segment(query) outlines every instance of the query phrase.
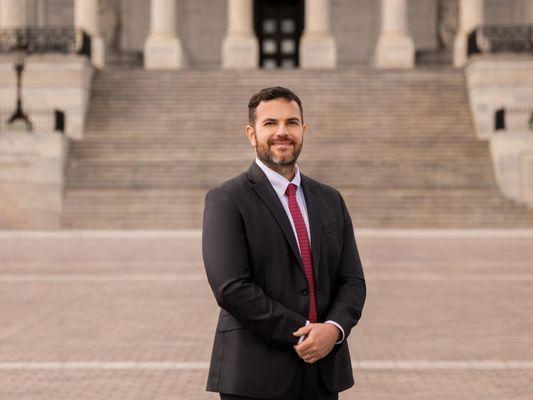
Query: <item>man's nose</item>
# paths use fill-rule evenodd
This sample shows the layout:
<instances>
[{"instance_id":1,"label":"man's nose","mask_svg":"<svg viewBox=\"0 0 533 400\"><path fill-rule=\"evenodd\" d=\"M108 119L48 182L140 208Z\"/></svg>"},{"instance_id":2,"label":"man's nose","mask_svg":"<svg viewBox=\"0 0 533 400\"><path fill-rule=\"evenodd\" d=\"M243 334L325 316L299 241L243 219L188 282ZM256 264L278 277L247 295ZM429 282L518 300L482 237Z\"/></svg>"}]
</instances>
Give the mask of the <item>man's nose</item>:
<instances>
[{"instance_id":1,"label":"man's nose","mask_svg":"<svg viewBox=\"0 0 533 400\"><path fill-rule=\"evenodd\" d=\"M276 133L276 134L280 136L288 136L288 132L287 125L283 123L281 123L278 125L278 129Z\"/></svg>"}]
</instances>

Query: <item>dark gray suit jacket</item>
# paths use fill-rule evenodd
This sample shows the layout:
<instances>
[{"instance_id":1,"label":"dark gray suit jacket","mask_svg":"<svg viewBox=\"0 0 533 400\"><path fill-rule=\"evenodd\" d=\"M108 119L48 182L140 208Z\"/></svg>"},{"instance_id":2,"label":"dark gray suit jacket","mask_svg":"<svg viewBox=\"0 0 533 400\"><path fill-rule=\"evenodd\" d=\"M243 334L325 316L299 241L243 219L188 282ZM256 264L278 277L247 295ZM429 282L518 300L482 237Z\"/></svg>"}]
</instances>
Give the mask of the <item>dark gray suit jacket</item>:
<instances>
[{"instance_id":1,"label":"dark gray suit jacket","mask_svg":"<svg viewBox=\"0 0 533 400\"><path fill-rule=\"evenodd\" d=\"M207 277L217 302L221 309L215 335L206 390L249 397L268 398L279 396L288 388L300 359L293 348L299 339L291 334L306 324L309 304L308 286L296 239L284 208L265 174L254 161L248 171L210 190L205 199L202 246ZM302 174L301 184L308 210L317 301L318 321L334 320L342 326L347 337L361 316L366 294L366 286L349 213L339 192ZM333 351L316 363L327 388L334 393L347 389L354 384L348 344L346 340L334 347Z\"/></svg>"}]
</instances>

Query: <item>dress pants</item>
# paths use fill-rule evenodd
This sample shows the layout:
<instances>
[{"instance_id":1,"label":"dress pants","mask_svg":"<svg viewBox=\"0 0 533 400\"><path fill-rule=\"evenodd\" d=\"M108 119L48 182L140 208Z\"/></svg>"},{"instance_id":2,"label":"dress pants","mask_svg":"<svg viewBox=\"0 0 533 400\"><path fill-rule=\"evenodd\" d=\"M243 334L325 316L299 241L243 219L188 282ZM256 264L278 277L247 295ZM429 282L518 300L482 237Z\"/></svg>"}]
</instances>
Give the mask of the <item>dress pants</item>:
<instances>
[{"instance_id":1,"label":"dress pants","mask_svg":"<svg viewBox=\"0 0 533 400\"><path fill-rule=\"evenodd\" d=\"M273 398L269 400L338 400L338 393L332 394L327 390L320 376L316 363L308 364L302 360L298 365L294 378L288 389L279 397ZM257 400L257 398L240 396L220 393L221 400Z\"/></svg>"}]
</instances>

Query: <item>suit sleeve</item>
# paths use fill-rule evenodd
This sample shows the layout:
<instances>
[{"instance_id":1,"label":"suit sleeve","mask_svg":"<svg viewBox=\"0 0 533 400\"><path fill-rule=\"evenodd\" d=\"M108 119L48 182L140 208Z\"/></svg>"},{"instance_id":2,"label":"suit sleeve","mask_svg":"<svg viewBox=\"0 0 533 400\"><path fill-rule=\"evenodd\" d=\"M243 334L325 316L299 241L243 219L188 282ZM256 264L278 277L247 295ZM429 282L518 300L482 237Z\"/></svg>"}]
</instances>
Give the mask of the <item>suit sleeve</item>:
<instances>
[{"instance_id":1,"label":"suit sleeve","mask_svg":"<svg viewBox=\"0 0 533 400\"><path fill-rule=\"evenodd\" d=\"M334 296L327 315L325 319L334 321L343 327L345 340L349 335L351 330L358 322L361 316L366 296L366 284L360 259L355 240L352 222L344 201L340 196L343 216L343 246L340 267L335 282Z\"/></svg>"},{"instance_id":2,"label":"suit sleeve","mask_svg":"<svg viewBox=\"0 0 533 400\"><path fill-rule=\"evenodd\" d=\"M286 348L292 348L299 341L292 333L306 324L306 318L293 310L288 308L266 295L261 287L255 283L251 274L247 250L247 243L245 229L242 217L235 203L221 186L210 190L206 195L203 224L202 249L207 278L219 306L224 309L237 319L244 327L257 335L271 345Z\"/></svg>"}]
</instances>

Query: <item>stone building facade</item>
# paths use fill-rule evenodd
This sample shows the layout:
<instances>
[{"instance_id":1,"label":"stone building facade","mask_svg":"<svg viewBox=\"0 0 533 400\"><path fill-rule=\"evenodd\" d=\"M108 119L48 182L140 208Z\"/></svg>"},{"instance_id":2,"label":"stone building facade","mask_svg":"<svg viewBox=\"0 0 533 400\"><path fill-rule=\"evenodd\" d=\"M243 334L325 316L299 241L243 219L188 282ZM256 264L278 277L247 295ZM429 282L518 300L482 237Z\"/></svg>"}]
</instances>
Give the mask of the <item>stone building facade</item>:
<instances>
[{"instance_id":1,"label":"stone building facade","mask_svg":"<svg viewBox=\"0 0 533 400\"><path fill-rule=\"evenodd\" d=\"M197 69L278 67L343 68L355 65L370 65L411 68L417 61L432 60L437 63L450 63L454 47L464 53L464 38L457 37L478 24L512 24L533 23L533 1L529 0L262 0L0 0L0 28L16 26L61 27L73 25L84 28L92 33L94 62L97 66L142 60L147 68L188 68ZM455 64L460 67L464 62L456 53ZM269 54L278 59L275 64Z\"/></svg>"}]
</instances>

